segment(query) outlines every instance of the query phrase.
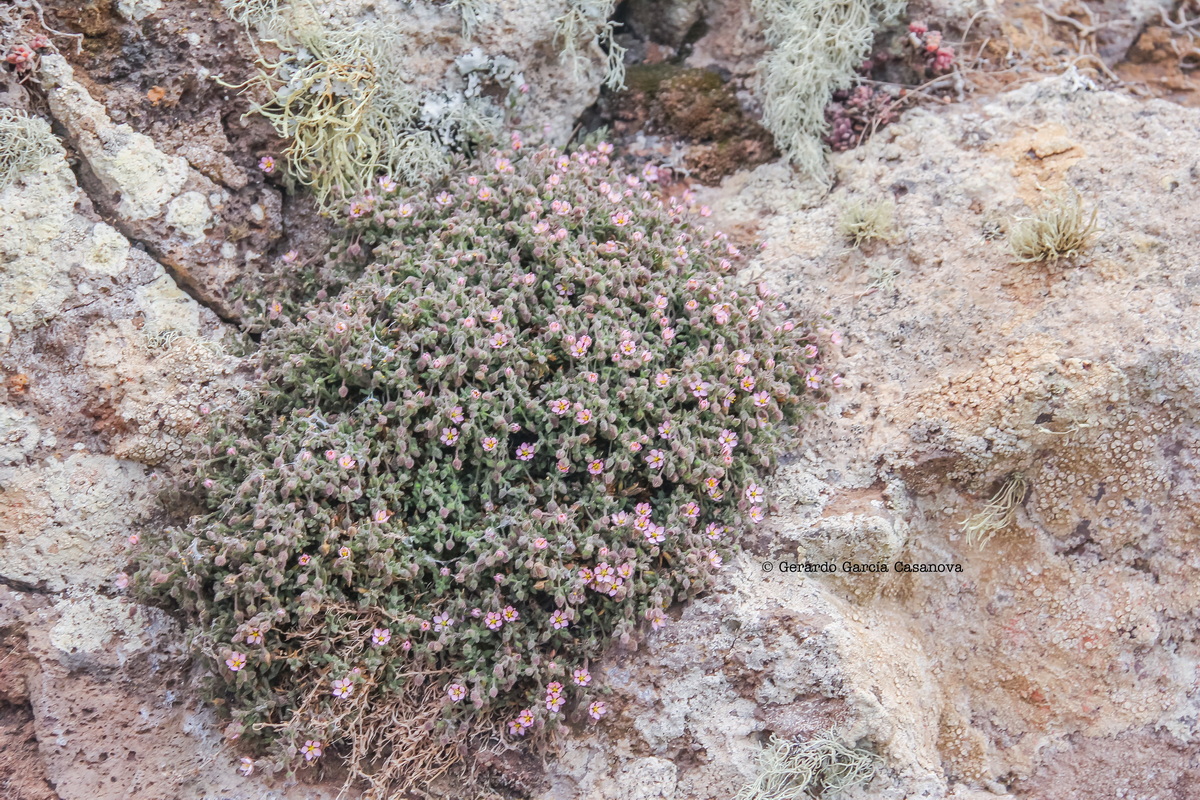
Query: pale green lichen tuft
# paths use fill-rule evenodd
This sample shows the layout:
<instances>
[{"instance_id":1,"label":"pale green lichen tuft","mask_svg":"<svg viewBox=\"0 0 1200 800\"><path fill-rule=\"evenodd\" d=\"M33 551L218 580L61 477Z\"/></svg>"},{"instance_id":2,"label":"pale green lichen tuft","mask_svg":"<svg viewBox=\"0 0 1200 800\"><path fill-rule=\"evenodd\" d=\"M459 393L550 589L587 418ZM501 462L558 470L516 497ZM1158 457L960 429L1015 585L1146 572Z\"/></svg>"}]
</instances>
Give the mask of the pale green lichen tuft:
<instances>
[{"instance_id":1,"label":"pale green lichen tuft","mask_svg":"<svg viewBox=\"0 0 1200 800\"><path fill-rule=\"evenodd\" d=\"M585 48L596 46L606 53L605 75L603 85L614 91L625 89L625 75L624 56L626 49L617 43L615 37L615 23L611 20L617 5L616 0L568 0L568 11L556 20L557 39L562 49L562 55L578 78L591 63L591 59L583 52Z\"/></svg>"},{"instance_id":2,"label":"pale green lichen tuft","mask_svg":"<svg viewBox=\"0 0 1200 800\"><path fill-rule=\"evenodd\" d=\"M770 50L760 65L760 86L764 108L763 123L774 135L778 146L802 172L826 180L825 148L821 139L827 128L824 111L834 91L853 86L855 70L869 54L876 29L895 23L907 5L899 0L754 0L753 8L761 20Z\"/></svg>"},{"instance_id":3,"label":"pale green lichen tuft","mask_svg":"<svg viewBox=\"0 0 1200 800\"><path fill-rule=\"evenodd\" d=\"M867 202L860 199L847 204L843 209L838 228L840 235L849 240L853 247L859 247L866 242L878 240L891 240L895 235L894 220L895 204L890 200L879 200L872 202Z\"/></svg>"},{"instance_id":4,"label":"pale green lichen tuft","mask_svg":"<svg viewBox=\"0 0 1200 800\"><path fill-rule=\"evenodd\" d=\"M835 732L831 730L805 741L800 741L772 736L770 746L763 750L758 761L759 776L736 795L735 800L806 800L814 797L831 798L850 789L868 784L883 763L877 754L859 747L851 748L842 743Z\"/></svg>"},{"instance_id":5,"label":"pale green lichen tuft","mask_svg":"<svg viewBox=\"0 0 1200 800\"><path fill-rule=\"evenodd\" d=\"M1098 231L1096 220L1098 209L1093 209L1089 217L1084 210L1081 199L1076 192L1059 196L1048 204L1035 216L1016 220L1009 237L1012 258L1018 263L1052 262L1073 257L1090 248Z\"/></svg>"},{"instance_id":6,"label":"pale green lichen tuft","mask_svg":"<svg viewBox=\"0 0 1200 800\"><path fill-rule=\"evenodd\" d=\"M960 522L960 526L965 534L968 546L982 548L998 532L1009 526L1015 520L1016 510L1024 498L1027 490L1027 483L1023 473L1017 472L1011 475L989 501L982 511Z\"/></svg>"},{"instance_id":7,"label":"pale green lichen tuft","mask_svg":"<svg viewBox=\"0 0 1200 800\"><path fill-rule=\"evenodd\" d=\"M329 212L353 197L369 192L377 175L411 184L443 174L450 151L465 150L497 136L506 111L519 106L525 81L517 63L502 56L486 57L477 49L455 60L462 87L442 92L415 93L410 87L411 76L402 60L404 30L372 20L347 28L329 27L308 2L280 3L273 0L223 0L230 16L257 30L260 38L276 45L281 52L276 58L260 56L257 73L238 87L261 99L250 110L264 117L287 144L282 152L288 181L310 188L320 208ZM471 3L458 3L466 27L476 18ZM507 91L502 107L492 98L494 86Z\"/></svg>"},{"instance_id":8,"label":"pale green lichen tuft","mask_svg":"<svg viewBox=\"0 0 1200 800\"><path fill-rule=\"evenodd\" d=\"M39 168L45 159L62 151L47 122L11 108L0 108L0 190L7 188L21 175Z\"/></svg>"}]
</instances>

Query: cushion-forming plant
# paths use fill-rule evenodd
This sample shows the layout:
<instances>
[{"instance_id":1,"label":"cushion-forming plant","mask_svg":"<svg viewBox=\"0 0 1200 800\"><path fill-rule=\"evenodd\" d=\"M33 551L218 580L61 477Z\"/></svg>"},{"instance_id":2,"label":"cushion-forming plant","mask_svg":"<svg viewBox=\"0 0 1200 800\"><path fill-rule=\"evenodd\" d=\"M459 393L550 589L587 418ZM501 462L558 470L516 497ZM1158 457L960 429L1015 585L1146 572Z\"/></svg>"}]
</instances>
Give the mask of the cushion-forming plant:
<instances>
[{"instance_id":1,"label":"cushion-forming plant","mask_svg":"<svg viewBox=\"0 0 1200 800\"><path fill-rule=\"evenodd\" d=\"M628 175L611 163L607 143L569 155L550 150L531 152L518 148L463 164L429 192L412 193L389 176L346 206L347 237L326 259L362 273L336 295L291 315L279 303L258 355L261 389L236 407L216 409L196 445L195 516L146 547L137 585L153 597L169 597L188 614L193 642L232 718L231 732L260 745L270 763L290 769L317 760L332 747L351 775L380 787L415 787L459 759L458 742L521 738L567 720L596 721L609 713L600 679L588 671L611 642L634 646L642 632L668 624L667 608L710 585L742 532L765 515L764 481L801 417L837 378L824 373L817 330L783 318L784 305L765 287L736 287L729 278L741 251L653 189L654 170Z\"/></svg>"}]
</instances>

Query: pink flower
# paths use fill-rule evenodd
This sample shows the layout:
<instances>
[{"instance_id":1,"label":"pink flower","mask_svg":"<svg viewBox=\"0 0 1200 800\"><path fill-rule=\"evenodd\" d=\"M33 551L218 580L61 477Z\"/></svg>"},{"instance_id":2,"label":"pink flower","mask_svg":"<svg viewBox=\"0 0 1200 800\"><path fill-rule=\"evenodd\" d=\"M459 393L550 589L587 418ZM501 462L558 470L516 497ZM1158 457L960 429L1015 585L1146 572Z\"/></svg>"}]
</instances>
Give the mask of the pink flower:
<instances>
[{"instance_id":1,"label":"pink flower","mask_svg":"<svg viewBox=\"0 0 1200 800\"><path fill-rule=\"evenodd\" d=\"M576 415L576 421L580 424L588 424L592 419L592 412L585 408L581 408Z\"/></svg>"},{"instance_id":2,"label":"pink flower","mask_svg":"<svg viewBox=\"0 0 1200 800\"><path fill-rule=\"evenodd\" d=\"M447 689L447 694L451 701L455 702L459 702L465 698L467 694L466 688L460 684L456 683L448 685Z\"/></svg>"},{"instance_id":3,"label":"pink flower","mask_svg":"<svg viewBox=\"0 0 1200 800\"><path fill-rule=\"evenodd\" d=\"M644 457L647 464L653 469L661 469L665 463L664 455L661 450L653 449Z\"/></svg>"},{"instance_id":4,"label":"pink flower","mask_svg":"<svg viewBox=\"0 0 1200 800\"><path fill-rule=\"evenodd\" d=\"M448 445L453 445L459 439L459 432L456 427L443 427L440 439L443 444Z\"/></svg>"},{"instance_id":5,"label":"pink flower","mask_svg":"<svg viewBox=\"0 0 1200 800\"><path fill-rule=\"evenodd\" d=\"M750 483L745 491L745 498L752 503L756 503L760 501L764 495L764 492L762 487L755 483Z\"/></svg>"},{"instance_id":6,"label":"pink flower","mask_svg":"<svg viewBox=\"0 0 1200 800\"><path fill-rule=\"evenodd\" d=\"M651 609L646 612L646 618L651 624L652 630L658 630L665 626L667 619L662 609Z\"/></svg>"},{"instance_id":7,"label":"pink flower","mask_svg":"<svg viewBox=\"0 0 1200 800\"><path fill-rule=\"evenodd\" d=\"M351 469L356 466L356 461L348 454L340 457L338 461L339 465L344 469Z\"/></svg>"},{"instance_id":8,"label":"pink flower","mask_svg":"<svg viewBox=\"0 0 1200 800\"><path fill-rule=\"evenodd\" d=\"M564 398L560 398L550 402L550 410L555 414L560 416L566 414L570 408L570 402Z\"/></svg>"},{"instance_id":9,"label":"pink flower","mask_svg":"<svg viewBox=\"0 0 1200 800\"><path fill-rule=\"evenodd\" d=\"M755 406L760 408L765 407L769 404L769 396L767 392L763 391L754 394L752 397L753 402Z\"/></svg>"},{"instance_id":10,"label":"pink flower","mask_svg":"<svg viewBox=\"0 0 1200 800\"><path fill-rule=\"evenodd\" d=\"M427 620L421 620L419 624L419 629L423 632L428 632L432 627L432 623Z\"/></svg>"},{"instance_id":11,"label":"pink flower","mask_svg":"<svg viewBox=\"0 0 1200 800\"><path fill-rule=\"evenodd\" d=\"M749 513L752 520L756 523L760 522L764 518L764 514L762 508L758 506L755 506L751 508Z\"/></svg>"},{"instance_id":12,"label":"pink flower","mask_svg":"<svg viewBox=\"0 0 1200 800\"><path fill-rule=\"evenodd\" d=\"M276 168L276 163L274 158L269 155L261 157L257 167L264 173L269 175L274 173Z\"/></svg>"},{"instance_id":13,"label":"pink flower","mask_svg":"<svg viewBox=\"0 0 1200 800\"><path fill-rule=\"evenodd\" d=\"M478 190L477 196L480 201L487 201L493 198L493 192L489 187L483 186Z\"/></svg>"},{"instance_id":14,"label":"pink flower","mask_svg":"<svg viewBox=\"0 0 1200 800\"><path fill-rule=\"evenodd\" d=\"M363 216L368 213L369 207L365 202L355 200L350 203L348 209L349 216L352 218L358 218Z\"/></svg>"},{"instance_id":15,"label":"pink flower","mask_svg":"<svg viewBox=\"0 0 1200 800\"><path fill-rule=\"evenodd\" d=\"M689 502L681 508L681 512L684 517L690 520L694 520L699 514L699 506L694 502Z\"/></svg>"},{"instance_id":16,"label":"pink flower","mask_svg":"<svg viewBox=\"0 0 1200 800\"><path fill-rule=\"evenodd\" d=\"M561 707L565 704L565 699L559 695L550 696L548 695L546 699L546 708L553 713L558 712Z\"/></svg>"},{"instance_id":17,"label":"pink flower","mask_svg":"<svg viewBox=\"0 0 1200 800\"><path fill-rule=\"evenodd\" d=\"M631 218L627 211L622 210L615 213L610 217L613 224L619 227L622 227L628 224L631 220Z\"/></svg>"},{"instance_id":18,"label":"pink flower","mask_svg":"<svg viewBox=\"0 0 1200 800\"><path fill-rule=\"evenodd\" d=\"M407 218L413 215L415 208L409 203L402 203L398 209L398 215L402 218Z\"/></svg>"},{"instance_id":19,"label":"pink flower","mask_svg":"<svg viewBox=\"0 0 1200 800\"><path fill-rule=\"evenodd\" d=\"M589 706L588 711L590 717L594 720L598 720L607 713L607 705L602 701L595 701Z\"/></svg>"},{"instance_id":20,"label":"pink flower","mask_svg":"<svg viewBox=\"0 0 1200 800\"><path fill-rule=\"evenodd\" d=\"M493 349L498 349L503 347L507 344L508 338L503 332L494 334L490 339L489 342Z\"/></svg>"},{"instance_id":21,"label":"pink flower","mask_svg":"<svg viewBox=\"0 0 1200 800\"><path fill-rule=\"evenodd\" d=\"M433 618L434 627L439 632L447 630L452 627L455 621L446 613L442 613Z\"/></svg>"},{"instance_id":22,"label":"pink flower","mask_svg":"<svg viewBox=\"0 0 1200 800\"><path fill-rule=\"evenodd\" d=\"M821 377L816 370L811 370L806 377L806 385L812 389L816 389L820 387Z\"/></svg>"},{"instance_id":23,"label":"pink flower","mask_svg":"<svg viewBox=\"0 0 1200 800\"><path fill-rule=\"evenodd\" d=\"M382 647L390 643L391 635L390 629L384 628L374 628L372 635L371 644L375 647Z\"/></svg>"},{"instance_id":24,"label":"pink flower","mask_svg":"<svg viewBox=\"0 0 1200 800\"><path fill-rule=\"evenodd\" d=\"M334 697L339 699L349 697L353 692L353 688L352 681L348 678L337 679L332 682L332 693Z\"/></svg>"},{"instance_id":25,"label":"pink flower","mask_svg":"<svg viewBox=\"0 0 1200 800\"><path fill-rule=\"evenodd\" d=\"M256 645L262 643L264 637L262 631L255 629L248 632L246 636L246 640L247 644Z\"/></svg>"},{"instance_id":26,"label":"pink flower","mask_svg":"<svg viewBox=\"0 0 1200 800\"><path fill-rule=\"evenodd\" d=\"M519 460L528 461L534 457L535 451L535 446L531 443L524 443L519 445L516 452L516 456Z\"/></svg>"},{"instance_id":27,"label":"pink flower","mask_svg":"<svg viewBox=\"0 0 1200 800\"><path fill-rule=\"evenodd\" d=\"M350 558L352 554L350 548L346 546L344 546L339 549L338 553L340 558L345 559Z\"/></svg>"},{"instance_id":28,"label":"pink flower","mask_svg":"<svg viewBox=\"0 0 1200 800\"><path fill-rule=\"evenodd\" d=\"M117 589L119 590L123 590L127 588L129 584L129 575L124 572L120 572L117 576L114 582Z\"/></svg>"},{"instance_id":29,"label":"pink flower","mask_svg":"<svg viewBox=\"0 0 1200 800\"><path fill-rule=\"evenodd\" d=\"M242 757L240 760L240 766L238 769L239 773L247 777L253 773L254 767L254 762L252 758L248 757Z\"/></svg>"},{"instance_id":30,"label":"pink flower","mask_svg":"<svg viewBox=\"0 0 1200 800\"><path fill-rule=\"evenodd\" d=\"M378 182L379 187L385 192L393 192L397 187L396 182L389 176L383 176L379 177Z\"/></svg>"},{"instance_id":31,"label":"pink flower","mask_svg":"<svg viewBox=\"0 0 1200 800\"><path fill-rule=\"evenodd\" d=\"M673 431L673 423L668 419L661 423L658 427L658 431L660 438L667 439L671 438Z\"/></svg>"},{"instance_id":32,"label":"pink flower","mask_svg":"<svg viewBox=\"0 0 1200 800\"><path fill-rule=\"evenodd\" d=\"M736 433L727 429L723 429L718 436L718 443L725 447L732 448L737 446L739 438Z\"/></svg>"},{"instance_id":33,"label":"pink flower","mask_svg":"<svg viewBox=\"0 0 1200 800\"><path fill-rule=\"evenodd\" d=\"M604 469L604 462L601 460L593 460L588 467L588 472L593 475L598 475L602 473Z\"/></svg>"},{"instance_id":34,"label":"pink flower","mask_svg":"<svg viewBox=\"0 0 1200 800\"><path fill-rule=\"evenodd\" d=\"M589 671L585 668L578 668L572 672L572 680L576 685L585 687L589 685L591 681L591 677Z\"/></svg>"},{"instance_id":35,"label":"pink flower","mask_svg":"<svg viewBox=\"0 0 1200 800\"><path fill-rule=\"evenodd\" d=\"M231 671L236 672L242 670L246 665L246 658L245 654L234 651L226 661L227 666Z\"/></svg>"},{"instance_id":36,"label":"pink flower","mask_svg":"<svg viewBox=\"0 0 1200 800\"><path fill-rule=\"evenodd\" d=\"M136 534L131 534L128 538L128 543L131 545L137 545L140 540L139 536Z\"/></svg>"},{"instance_id":37,"label":"pink flower","mask_svg":"<svg viewBox=\"0 0 1200 800\"><path fill-rule=\"evenodd\" d=\"M648 542L652 544L661 544L665 539L665 527L661 525L657 525L653 523L649 523L646 527L644 535Z\"/></svg>"},{"instance_id":38,"label":"pink flower","mask_svg":"<svg viewBox=\"0 0 1200 800\"><path fill-rule=\"evenodd\" d=\"M307 740L301 751L306 761L311 762L322 755L322 743L317 740Z\"/></svg>"},{"instance_id":39,"label":"pink flower","mask_svg":"<svg viewBox=\"0 0 1200 800\"><path fill-rule=\"evenodd\" d=\"M722 563L722 559L716 551L710 551L708 555L708 560L711 566L715 569L721 567Z\"/></svg>"},{"instance_id":40,"label":"pink flower","mask_svg":"<svg viewBox=\"0 0 1200 800\"><path fill-rule=\"evenodd\" d=\"M392 514L393 513L386 509L379 509L374 513L373 518L376 523L382 524L387 522Z\"/></svg>"},{"instance_id":41,"label":"pink flower","mask_svg":"<svg viewBox=\"0 0 1200 800\"><path fill-rule=\"evenodd\" d=\"M533 544L535 548L539 550L543 550L547 548L549 543L544 537L539 537L534 540Z\"/></svg>"},{"instance_id":42,"label":"pink flower","mask_svg":"<svg viewBox=\"0 0 1200 800\"><path fill-rule=\"evenodd\" d=\"M569 624L566 614L561 610L557 610L550 616L550 622L553 628L557 630L567 627Z\"/></svg>"},{"instance_id":43,"label":"pink flower","mask_svg":"<svg viewBox=\"0 0 1200 800\"><path fill-rule=\"evenodd\" d=\"M411 640L405 640L401 645L401 649L405 652L411 651L412 645Z\"/></svg>"},{"instance_id":44,"label":"pink flower","mask_svg":"<svg viewBox=\"0 0 1200 800\"><path fill-rule=\"evenodd\" d=\"M485 622L486 627L491 630L497 630L501 628L503 624L503 619L499 613L494 611L486 613Z\"/></svg>"},{"instance_id":45,"label":"pink flower","mask_svg":"<svg viewBox=\"0 0 1200 800\"><path fill-rule=\"evenodd\" d=\"M494 437L485 437L481 443L484 450L489 452L495 450L498 445L498 440Z\"/></svg>"},{"instance_id":46,"label":"pink flower","mask_svg":"<svg viewBox=\"0 0 1200 800\"><path fill-rule=\"evenodd\" d=\"M311 555L307 554L301 554L297 559L299 566L306 566L310 563L311 559Z\"/></svg>"},{"instance_id":47,"label":"pink flower","mask_svg":"<svg viewBox=\"0 0 1200 800\"><path fill-rule=\"evenodd\" d=\"M453 201L453 196L444 191L436 195L435 202L444 207L450 205Z\"/></svg>"},{"instance_id":48,"label":"pink flower","mask_svg":"<svg viewBox=\"0 0 1200 800\"><path fill-rule=\"evenodd\" d=\"M710 540L718 540L721 536L724 530L724 528L716 523L710 523L706 529L706 534Z\"/></svg>"},{"instance_id":49,"label":"pink flower","mask_svg":"<svg viewBox=\"0 0 1200 800\"><path fill-rule=\"evenodd\" d=\"M337 452L331 449L326 451L325 452L325 456L328 461L333 461L337 459Z\"/></svg>"}]
</instances>

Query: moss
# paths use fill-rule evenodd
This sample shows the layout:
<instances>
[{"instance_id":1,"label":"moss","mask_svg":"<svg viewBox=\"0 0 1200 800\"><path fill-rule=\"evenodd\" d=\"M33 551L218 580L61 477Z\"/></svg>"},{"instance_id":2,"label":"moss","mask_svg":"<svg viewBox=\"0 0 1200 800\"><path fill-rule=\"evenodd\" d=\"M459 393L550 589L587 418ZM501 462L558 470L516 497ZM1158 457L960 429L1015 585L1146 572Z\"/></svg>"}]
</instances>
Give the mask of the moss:
<instances>
[{"instance_id":1,"label":"moss","mask_svg":"<svg viewBox=\"0 0 1200 800\"><path fill-rule=\"evenodd\" d=\"M736 170L768 161L777 155L770 134L744 112L732 88L714 71L662 63L631 66L627 73L628 90L610 99L613 115L629 124L617 127L630 132L647 129L692 143L683 160L691 174L706 183L714 183Z\"/></svg>"}]
</instances>

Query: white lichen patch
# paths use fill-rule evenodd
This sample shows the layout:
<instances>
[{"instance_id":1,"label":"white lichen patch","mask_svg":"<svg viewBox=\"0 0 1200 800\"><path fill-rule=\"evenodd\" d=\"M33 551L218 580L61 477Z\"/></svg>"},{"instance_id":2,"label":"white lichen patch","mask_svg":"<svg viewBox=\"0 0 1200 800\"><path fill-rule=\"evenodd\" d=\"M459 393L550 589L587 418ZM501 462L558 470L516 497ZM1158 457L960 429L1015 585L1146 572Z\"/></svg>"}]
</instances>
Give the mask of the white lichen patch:
<instances>
[{"instance_id":1,"label":"white lichen patch","mask_svg":"<svg viewBox=\"0 0 1200 800\"><path fill-rule=\"evenodd\" d=\"M64 302L74 293L67 273L72 264L85 261L90 223L75 215L74 208L81 196L70 168L61 160L48 169L29 173L0 192L0 292L0 347L5 346L13 333L27 330L58 315Z\"/></svg>"},{"instance_id":2,"label":"white lichen patch","mask_svg":"<svg viewBox=\"0 0 1200 800\"><path fill-rule=\"evenodd\" d=\"M90 238L85 246L83 266L91 272L112 276L118 274L126 268L130 247L128 240L111 226L101 222L96 224L91 231Z\"/></svg>"},{"instance_id":3,"label":"white lichen patch","mask_svg":"<svg viewBox=\"0 0 1200 800\"><path fill-rule=\"evenodd\" d=\"M162 0L119 0L117 7L118 12L127 20L138 22L162 9Z\"/></svg>"},{"instance_id":4,"label":"white lichen patch","mask_svg":"<svg viewBox=\"0 0 1200 800\"><path fill-rule=\"evenodd\" d=\"M181 192L189 176L189 168L185 158L166 155L157 149L152 139L135 131L127 124L116 125L112 122L103 106L91 97L85 88L75 80L72 68L61 56L51 54L43 57L41 71L51 112L67 129L70 137L106 190L121 197L116 213L123 218L135 221L149 219L159 215L167 203Z\"/></svg>"},{"instance_id":5,"label":"white lichen patch","mask_svg":"<svg viewBox=\"0 0 1200 800\"><path fill-rule=\"evenodd\" d=\"M166 222L195 243L203 241L207 231L213 225L213 215L207 199L199 192L191 191L174 198L167 206Z\"/></svg>"},{"instance_id":6,"label":"white lichen patch","mask_svg":"<svg viewBox=\"0 0 1200 800\"><path fill-rule=\"evenodd\" d=\"M64 461L52 458L40 463L0 469L0 524L0 577L60 590L74 586L97 586L111 578L122 562L127 539L140 519L152 509L154 494L141 465L106 456L76 453Z\"/></svg>"},{"instance_id":7,"label":"white lichen patch","mask_svg":"<svg viewBox=\"0 0 1200 800\"><path fill-rule=\"evenodd\" d=\"M12 465L22 462L38 445L41 438L41 432L36 422L26 411L0 404L0 465Z\"/></svg>"},{"instance_id":8,"label":"white lichen patch","mask_svg":"<svg viewBox=\"0 0 1200 800\"><path fill-rule=\"evenodd\" d=\"M116 648L128 654L145 648L147 619L141 608L123 599L90 593L82 598L61 600L54 608L62 615L49 633L50 643L64 655L88 654Z\"/></svg>"},{"instance_id":9,"label":"white lichen patch","mask_svg":"<svg viewBox=\"0 0 1200 800\"><path fill-rule=\"evenodd\" d=\"M154 279L138 287L135 291L135 295L146 316L143 332L151 336L169 330L176 330L182 334L195 337L199 335L200 323L200 307L195 300L179 289L177 285L160 265L156 270Z\"/></svg>"}]
</instances>

